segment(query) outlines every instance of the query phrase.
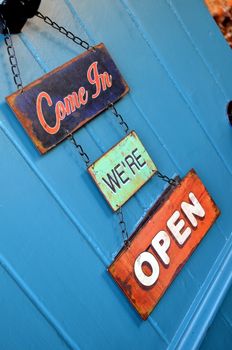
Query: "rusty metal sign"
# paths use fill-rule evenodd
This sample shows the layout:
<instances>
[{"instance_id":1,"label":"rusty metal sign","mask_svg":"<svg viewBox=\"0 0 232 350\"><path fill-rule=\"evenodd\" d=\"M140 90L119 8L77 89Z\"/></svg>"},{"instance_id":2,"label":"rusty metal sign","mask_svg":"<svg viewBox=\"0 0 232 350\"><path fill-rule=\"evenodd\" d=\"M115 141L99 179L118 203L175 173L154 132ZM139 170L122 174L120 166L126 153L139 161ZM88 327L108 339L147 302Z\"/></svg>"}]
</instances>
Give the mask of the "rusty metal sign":
<instances>
[{"instance_id":1,"label":"rusty metal sign","mask_svg":"<svg viewBox=\"0 0 232 350\"><path fill-rule=\"evenodd\" d=\"M135 132L133 130L122 140L88 168L90 174L111 207L115 211L117 210L153 176L157 170L155 165L142 144Z\"/></svg>"},{"instance_id":2,"label":"rusty metal sign","mask_svg":"<svg viewBox=\"0 0 232 350\"><path fill-rule=\"evenodd\" d=\"M193 169L191 170L175 189L171 192L166 200L156 211L151 210L144 221L142 226L133 234L130 245L124 248L118 255L115 260L109 268L109 272L140 315L145 321L177 274L218 217L220 212L201 181Z\"/></svg>"},{"instance_id":3,"label":"rusty metal sign","mask_svg":"<svg viewBox=\"0 0 232 350\"><path fill-rule=\"evenodd\" d=\"M74 132L107 108L110 104L115 102L125 95L129 91L128 87L104 45L105 44L99 44L49 73L25 87L22 92L16 92L6 98L7 102L38 149L42 154L47 152L67 137L68 133Z\"/></svg>"}]
</instances>

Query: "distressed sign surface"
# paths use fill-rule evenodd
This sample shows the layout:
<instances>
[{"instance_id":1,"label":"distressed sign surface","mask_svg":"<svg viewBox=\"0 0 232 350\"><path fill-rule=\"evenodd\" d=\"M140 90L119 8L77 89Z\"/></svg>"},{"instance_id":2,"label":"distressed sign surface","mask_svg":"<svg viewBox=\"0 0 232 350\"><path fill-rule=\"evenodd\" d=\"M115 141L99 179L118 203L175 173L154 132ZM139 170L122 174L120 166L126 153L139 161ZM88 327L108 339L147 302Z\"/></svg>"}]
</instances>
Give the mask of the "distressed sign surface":
<instances>
[{"instance_id":1,"label":"distressed sign surface","mask_svg":"<svg viewBox=\"0 0 232 350\"><path fill-rule=\"evenodd\" d=\"M49 73L25 87L23 93L17 92L6 98L7 102L38 149L41 153L45 153L67 137L67 134L75 131L103 111L108 108L109 104L117 101L129 91L129 89L108 52L103 44L99 44L91 50L87 51Z\"/></svg>"},{"instance_id":2,"label":"distressed sign surface","mask_svg":"<svg viewBox=\"0 0 232 350\"><path fill-rule=\"evenodd\" d=\"M200 242L219 215L219 211L206 189L194 170L191 170L181 182L173 191L157 211L150 213L143 225L133 236L130 245L122 250L109 268L109 272L129 299L140 315L145 320L149 315L181 268Z\"/></svg>"},{"instance_id":3,"label":"distressed sign surface","mask_svg":"<svg viewBox=\"0 0 232 350\"><path fill-rule=\"evenodd\" d=\"M157 169L135 132L133 131L129 134L115 146L89 167L88 170L94 180L111 207L115 212L120 207L136 192L154 175Z\"/></svg>"}]
</instances>

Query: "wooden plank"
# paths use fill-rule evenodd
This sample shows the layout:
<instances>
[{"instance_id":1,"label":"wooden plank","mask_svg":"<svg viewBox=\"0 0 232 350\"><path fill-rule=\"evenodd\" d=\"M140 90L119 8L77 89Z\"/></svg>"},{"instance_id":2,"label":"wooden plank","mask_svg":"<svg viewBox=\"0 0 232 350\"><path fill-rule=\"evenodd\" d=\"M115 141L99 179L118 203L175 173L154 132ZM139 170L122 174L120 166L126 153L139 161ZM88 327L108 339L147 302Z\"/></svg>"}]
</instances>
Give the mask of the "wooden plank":
<instances>
[{"instance_id":1,"label":"wooden plank","mask_svg":"<svg viewBox=\"0 0 232 350\"><path fill-rule=\"evenodd\" d=\"M129 90L128 86L121 75L103 43L99 44L90 50L85 52L25 87L22 92L18 91L6 98L7 102L38 149L43 154L54 147L71 133L78 129L108 108L110 104L115 102L125 95Z\"/></svg>"},{"instance_id":2,"label":"wooden plank","mask_svg":"<svg viewBox=\"0 0 232 350\"><path fill-rule=\"evenodd\" d=\"M140 315L145 321L173 280L214 222L220 213L205 187L193 169L192 169L172 193L166 201L145 223L142 228L135 232L130 245L122 250L109 268L109 272L129 299Z\"/></svg>"},{"instance_id":3,"label":"wooden plank","mask_svg":"<svg viewBox=\"0 0 232 350\"><path fill-rule=\"evenodd\" d=\"M115 211L117 210L143 186L155 173L157 169L135 132L133 131L123 139L89 167L88 170L90 174L111 207Z\"/></svg>"}]
</instances>

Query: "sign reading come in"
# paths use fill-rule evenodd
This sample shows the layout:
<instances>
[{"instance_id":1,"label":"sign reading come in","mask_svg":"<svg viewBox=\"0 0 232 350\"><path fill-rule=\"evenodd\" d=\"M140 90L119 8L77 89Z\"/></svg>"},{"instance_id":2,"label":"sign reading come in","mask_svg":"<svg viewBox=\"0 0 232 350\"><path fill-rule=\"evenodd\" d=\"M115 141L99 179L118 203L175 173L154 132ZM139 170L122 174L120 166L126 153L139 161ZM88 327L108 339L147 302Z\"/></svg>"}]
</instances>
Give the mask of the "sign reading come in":
<instances>
[{"instance_id":1,"label":"sign reading come in","mask_svg":"<svg viewBox=\"0 0 232 350\"><path fill-rule=\"evenodd\" d=\"M6 98L8 103L32 140L40 152L44 153L51 149L67 137L69 133L72 133L94 118L127 93L129 89L111 57L103 44L99 44L49 73L34 82L23 88L23 91L16 92Z\"/></svg>"}]
</instances>

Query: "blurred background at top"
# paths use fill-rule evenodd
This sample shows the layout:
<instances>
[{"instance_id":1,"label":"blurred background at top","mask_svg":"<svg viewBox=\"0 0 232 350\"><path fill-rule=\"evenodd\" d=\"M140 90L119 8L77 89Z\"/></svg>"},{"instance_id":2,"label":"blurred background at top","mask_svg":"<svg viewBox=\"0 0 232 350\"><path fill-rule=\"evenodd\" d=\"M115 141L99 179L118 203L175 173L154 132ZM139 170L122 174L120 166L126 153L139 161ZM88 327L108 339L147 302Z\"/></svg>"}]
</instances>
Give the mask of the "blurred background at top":
<instances>
[{"instance_id":1,"label":"blurred background at top","mask_svg":"<svg viewBox=\"0 0 232 350\"><path fill-rule=\"evenodd\" d=\"M232 46L232 0L205 0L205 2L210 12L214 18L224 36L228 42L231 48Z\"/></svg>"}]
</instances>

